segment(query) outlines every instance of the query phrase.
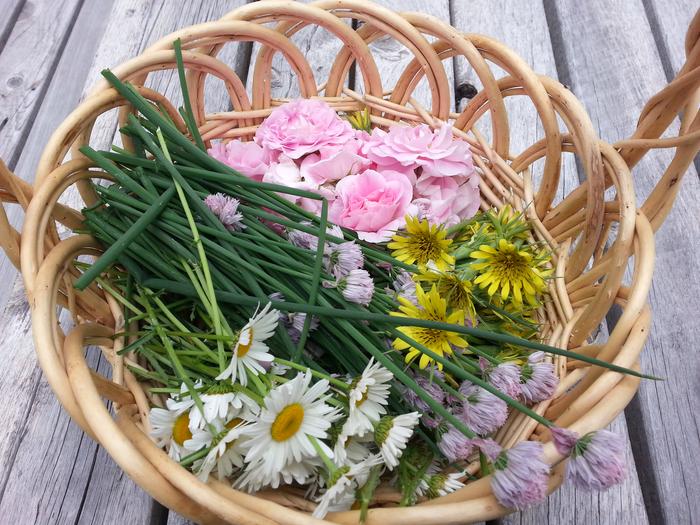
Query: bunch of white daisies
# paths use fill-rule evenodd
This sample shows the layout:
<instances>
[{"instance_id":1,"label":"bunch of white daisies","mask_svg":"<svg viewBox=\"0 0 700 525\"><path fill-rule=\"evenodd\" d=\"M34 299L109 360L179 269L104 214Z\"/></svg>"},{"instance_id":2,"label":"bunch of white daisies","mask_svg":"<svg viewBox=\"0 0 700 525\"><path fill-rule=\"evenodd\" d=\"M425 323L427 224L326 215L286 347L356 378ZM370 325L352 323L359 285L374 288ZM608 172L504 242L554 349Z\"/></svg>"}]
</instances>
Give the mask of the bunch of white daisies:
<instances>
[{"instance_id":1,"label":"bunch of white daisies","mask_svg":"<svg viewBox=\"0 0 700 525\"><path fill-rule=\"evenodd\" d=\"M239 332L229 365L214 381L183 383L179 393L170 395L163 408L152 408L150 415L152 434L158 445L166 449L171 458L189 467L204 482L213 474L220 480L229 479L235 488L255 492L263 488L295 483L309 486L309 495L318 502L314 515L321 518L330 510L348 510L355 501L357 493L367 482L372 473L376 480L382 472L395 470L420 418L419 413L390 414L388 408L393 374L372 359L359 377L339 379L300 367L296 370L275 362L265 341L275 333L281 314L267 305L253 316ZM422 473L415 490L418 496L444 495L462 486L460 472L446 473L435 463ZM247 388L249 382L257 388Z\"/></svg>"}]
</instances>

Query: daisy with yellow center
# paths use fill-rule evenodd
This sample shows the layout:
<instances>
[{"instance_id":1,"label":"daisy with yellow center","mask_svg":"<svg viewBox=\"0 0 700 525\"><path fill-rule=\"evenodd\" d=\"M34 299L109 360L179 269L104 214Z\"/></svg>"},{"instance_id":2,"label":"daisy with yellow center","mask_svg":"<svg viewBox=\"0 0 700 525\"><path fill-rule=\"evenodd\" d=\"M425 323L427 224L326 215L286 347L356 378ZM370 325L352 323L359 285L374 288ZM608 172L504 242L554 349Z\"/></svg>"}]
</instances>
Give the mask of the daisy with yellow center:
<instances>
[{"instance_id":1,"label":"daisy with yellow center","mask_svg":"<svg viewBox=\"0 0 700 525\"><path fill-rule=\"evenodd\" d=\"M257 473L263 479L271 479L275 473L279 473L292 464L303 462L317 457L318 455L312 443L312 438L316 440L328 457L333 457L333 451L321 441L327 438L327 432L333 421L337 419L338 411L325 402L330 398L328 381L322 379L311 386L311 372L300 373L292 380L270 391L264 399L264 403L259 418L243 432L249 439L250 448L244 459Z\"/></svg>"},{"instance_id":2,"label":"daisy with yellow center","mask_svg":"<svg viewBox=\"0 0 700 525\"><path fill-rule=\"evenodd\" d=\"M457 273L451 272L426 272L416 276L417 280L436 284L438 292L447 302L448 306L454 309L463 311L474 325L476 321L476 310L472 298L472 283L468 280L462 279Z\"/></svg>"},{"instance_id":3,"label":"daisy with yellow center","mask_svg":"<svg viewBox=\"0 0 700 525\"><path fill-rule=\"evenodd\" d=\"M229 378L235 383L237 378L243 387L247 385L247 371L257 375L265 372L265 368L260 363L269 363L275 358L268 352L269 348L265 341L274 335L279 321L279 311L270 309L270 302L263 309L255 314L241 330L233 349L232 359L228 366L216 379L221 380Z\"/></svg>"},{"instance_id":4,"label":"daisy with yellow center","mask_svg":"<svg viewBox=\"0 0 700 525\"><path fill-rule=\"evenodd\" d=\"M485 289L490 296L498 293L503 301L508 300L512 293L513 301L517 304L523 304L523 296L531 306L537 304L537 297L546 290L545 280L553 271L542 266L549 260L543 257L536 257L530 252L519 248L514 244L501 238L496 247L481 245L479 249L469 255L477 260L470 265L479 274L474 283Z\"/></svg>"},{"instance_id":5,"label":"daisy with yellow center","mask_svg":"<svg viewBox=\"0 0 700 525\"><path fill-rule=\"evenodd\" d=\"M435 284L427 294L419 285L416 289L417 306L402 297L398 298L400 304L399 308L400 312L391 312L391 315L410 318L442 322L460 325L464 324L465 315L463 310L455 310L447 314L447 302L438 292ZM452 355L454 347L465 348L469 345L466 340L456 333L438 329L409 326L401 326L396 329L421 345L442 357ZM394 348L401 351L408 350L405 360L408 364L420 355L419 366L423 369L434 362L433 358L425 354L401 338L397 338L392 343ZM437 363L438 368L442 370L442 363Z\"/></svg>"},{"instance_id":6,"label":"daisy with yellow center","mask_svg":"<svg viewBox=\"0 0 700 525\"><path fill-rule=\"evenodd\" d=\"M166 449L170 457L178 461L186 449L183 444L192 437L190 414L194 408L194 401L189 394L187 386L182 383L179 396L173 395L166 400L166 408L154 407L150 409L149 420L152 428L151 435L159 447ZM201 381L194 385L196 389L201 386Z\"/></svg>"},{"instance_id":7,"label":"daisy with yellow center","mask_svg":"<svg viewBox=\"0 0 700 525\"><path fill-rule=\"evenodd\" d=\"M231 475L235 469L243 466L243 455L246 448L245 438L241 437L247 422L240 418L233 418L226 423L219 419L213 421L210 427L196 430L184 444L189 450L196 451L209 448L207 455L194 463L195 473L200 480L206 482L211 472L216 470L217 479L222 480Z\"/></svg>"},{"instance_id":8,"label":"daisy with yellow center","mask_svg":"<svg viewBox=\"0 0 700 525\"><path fill-rule=\"evenodd\" d=\"M342 433L348 436L362 436L373 429L373 425L387 412L386 407L393 375L390 371L383 367L372 358L361 375L352 382L348 397L348 418L343 426Z\"/></svg>"},{"instance_id":9,"label":"daisy with yellow center","mask_svg":"<svg viewBox=\"0 0 700 525\"><path fill-rule=\"evenodd\" d=\"M395 235L387 245L396 259L407 264L416 264L420 267L433 266L440 270L446 270L454 266L455 259L449 252L449 248L452 243L451 239L446 238L447 232L442 225L430 225L427 220L420 220L415 217L406 216L406 229L404 233Z\"/></svg>"}]
</instances>

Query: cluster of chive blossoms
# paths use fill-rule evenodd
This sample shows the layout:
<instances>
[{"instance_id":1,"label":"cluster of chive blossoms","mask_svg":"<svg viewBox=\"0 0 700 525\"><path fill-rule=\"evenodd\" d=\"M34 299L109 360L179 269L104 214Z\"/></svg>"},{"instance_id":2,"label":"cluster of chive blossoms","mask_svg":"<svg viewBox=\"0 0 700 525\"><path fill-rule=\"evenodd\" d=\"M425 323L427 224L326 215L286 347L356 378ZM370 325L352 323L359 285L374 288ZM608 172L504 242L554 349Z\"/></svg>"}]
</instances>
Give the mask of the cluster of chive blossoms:
<instances>
[{"instance_id":1,"label":"cluster of chive blossoms","mask_svg":"<svg viewBox=\"0 0 700 525\"><path fill-rule=\"evenodd\" d=\"M375 243L389 240L392 234L404 226L406 216L421 216L432 222L449 226L475 215L480 203L479 176L474 168L468 143L454 137L450 126L446 125L434 130L424 124L412 127L394 125L388 129L356 130L322 100L297 99L274 109L257 130L253 142L234 140L214 145L209 151L210 155L254 180L278 184L321 195L329 201L329 221L355 231L360 239ZM319 214L322 200L287 194L282 195L308 211Z\"/></svg>"}]
</instances>

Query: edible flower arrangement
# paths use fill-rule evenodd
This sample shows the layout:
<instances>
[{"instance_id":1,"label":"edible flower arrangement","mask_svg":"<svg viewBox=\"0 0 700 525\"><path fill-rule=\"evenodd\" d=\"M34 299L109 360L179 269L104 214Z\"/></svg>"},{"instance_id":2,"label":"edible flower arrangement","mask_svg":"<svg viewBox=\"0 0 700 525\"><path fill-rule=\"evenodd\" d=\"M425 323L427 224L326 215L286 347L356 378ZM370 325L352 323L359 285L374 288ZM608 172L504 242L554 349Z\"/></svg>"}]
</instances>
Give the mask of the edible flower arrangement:
<instances>
[{"instance_id":1,"label":"edible flower arrangement","mask_svg":"<svg viewBox=\"0 0 700 525\"><path fill-rule=\"evenodd\" d=\"M170 456L205 482L211 477L250 493L281 487L304 496L318 518L335 511L389 504L410 505L457 491L473 480L489 475L495 496L505 507L521 509L545 498L550 469L539 441L523 441L504 448L497 437L515 411L535 419L562 456L568 456L567 477L579 486L602 490L623 480L622 441L606 429L582 436L551 424L534 406L557 396L559 385L555 357L564 356L632 375L639 373L542 343L537 334L553 276L552 253L535 236L526 215L527 203L489 210L480 204L480 174L469 143L456 135L450 124L376 127L368 109L341 115L321 100L292 100L273 109L249 140L236 139L205 145L186 101L178 119L145 100L139 92L107 71L104 76L136 108L121 131L134 148L98 152L86 146L80 151L111 176L112 183L94 186L101 202L84 211L86 230L103 244L106 252L92 264L78 263L84 272L75 287L98 286L124 306L127 367L146 386L152 405L146 430Z\"/></svg>"}]
</instances>

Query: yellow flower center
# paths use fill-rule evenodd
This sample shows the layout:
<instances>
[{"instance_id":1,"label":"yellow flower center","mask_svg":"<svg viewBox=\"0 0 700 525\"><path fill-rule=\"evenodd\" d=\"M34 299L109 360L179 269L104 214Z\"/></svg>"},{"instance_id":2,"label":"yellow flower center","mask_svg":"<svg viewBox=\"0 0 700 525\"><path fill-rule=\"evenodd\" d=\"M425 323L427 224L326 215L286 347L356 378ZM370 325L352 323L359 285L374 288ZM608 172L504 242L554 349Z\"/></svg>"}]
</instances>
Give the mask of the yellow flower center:
<instances>
[{"instance_id":1,"label":"yellow flower center","mask_svg":"<svg viewBox=\"0 0 700 525\"><path fill-rule=\"evenodd\" d=\"M512 278L526 274L529 267L528 262L525 257L521 256L518 252L512 251L510 252L500 252L495 258L494 271L503 276L506 276Z\"/></svg>"},{"instance_id":2,"label":"yellow flower center","mask_svg":"<svg viewBox=\"0 0 700 525\"><path fill-rule=\"evenodd\" d=\"M178 416L174 423L173 428L172 435L173 439L177 444L182 446L184 442L192 438L192 434L189 428L189 422L190 420L188 411Z\"/></svg>"},{"instance_id":3,"label":"yellow flower center","mask_svg":"<svg viewBox=\"0 0 700 525\"><path fill-rule=\"evenodd\" d=\"M305 414L302 405L298 403L294 403L286 406L276 417L271 427L271 435L274 440L278 442L286 441L296 434L302 424Z\"/></svg>"},{"instance_id":4,"label":"yellow flower center","mask_svg":"<svg viewBox=\"0 0 700 525\"><path fill-rule=\"evenodd\" d=\"M233 419L225 424L225 427L229 430L230 430L236 427L244 421L240 418L233 418ZM237 439L235 439L226 444L226 449L228 450L229 449L236 443Z\"/></svg>"},{"instance_id":5,"label":"yellow flower center","mask_svg":"<svg viewBox=\"0 0 700 525\"><path fill-rule=\"evenodd\" d=\"M244 421L240 418L233 418L232 420L225 424L225 427L230 430L234 428L243 422Z\"/></svg>"},{"instance_id":6,"label":"yellow flower center","mask_svg":"<svg viewBox=\"0 0 700 525\"><path fill-rule=\"evenodd\" d=\"M238 358L243 358L247 354L251 347L253 342L254 331L252 327L247 329L248 340L247 338L247 343L241 343L239 336L239 341L237 349L237 354ZM241 338L243 335L241 333Z\"/></svg>"},{"instance_id":7,"label":"yellow flower center","mask_svg":"<svg viewBox=\"0 0 700 525\"><path fill-rule=\"evenodd\" d=\"M356 406L359 406L363 404L367 399L368 395L369 387L365 387L365 388L360 399L356 404Z\"/></svg>"}]
</instances>

